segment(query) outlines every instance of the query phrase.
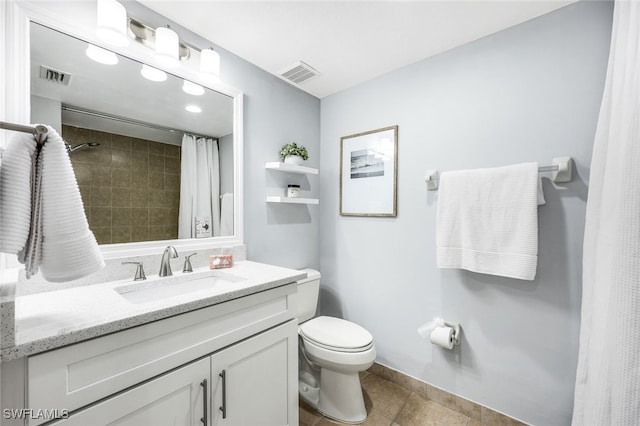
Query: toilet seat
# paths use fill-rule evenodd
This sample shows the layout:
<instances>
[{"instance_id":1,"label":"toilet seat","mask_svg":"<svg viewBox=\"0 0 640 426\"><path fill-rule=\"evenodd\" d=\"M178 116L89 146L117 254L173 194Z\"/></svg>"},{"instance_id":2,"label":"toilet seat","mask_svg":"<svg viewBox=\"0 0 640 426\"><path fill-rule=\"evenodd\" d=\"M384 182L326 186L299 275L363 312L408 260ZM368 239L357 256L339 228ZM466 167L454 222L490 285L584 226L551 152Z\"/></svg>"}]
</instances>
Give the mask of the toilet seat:
<instances>
[{"instance_id":1,"label":"toilet seat","mask_svg":"<svg viewBox=\"0 0 640 426\"><path fill-rule=\"evenodd\" d=\"M338 318L325 316L321 316L312 319L300 325L299 330L301 337L316 346L327 350L341 352L353 353L366 351L372 348L373 344L373 337L367 330L356 324L349 321Z\"/></svg>"}]
</instances>

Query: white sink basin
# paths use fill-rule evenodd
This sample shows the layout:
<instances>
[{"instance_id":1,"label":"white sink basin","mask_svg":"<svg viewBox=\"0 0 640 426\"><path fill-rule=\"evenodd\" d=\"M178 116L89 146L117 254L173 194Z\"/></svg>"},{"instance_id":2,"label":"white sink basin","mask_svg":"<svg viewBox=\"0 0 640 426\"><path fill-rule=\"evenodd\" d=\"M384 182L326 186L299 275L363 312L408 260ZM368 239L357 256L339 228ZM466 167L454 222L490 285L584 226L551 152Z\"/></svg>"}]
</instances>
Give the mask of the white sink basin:
<instances>
[{"instance_id":1,"label":"white sink basin","mask_svg":"<svg viewBox=\"0 0 640 426\"><path fill-rule=\"evenodd\" d=\"M226 273L224 274L219 274L193 279L189 279L184 276L180 277L173 277L159 278L155 280L147 282L139 282L114 288L121 296L130 302L138 304L151 302L173 297L180 296L195 292L214 289L221 289L245 280L245 278Z\"/></svg>"}]
</instances>

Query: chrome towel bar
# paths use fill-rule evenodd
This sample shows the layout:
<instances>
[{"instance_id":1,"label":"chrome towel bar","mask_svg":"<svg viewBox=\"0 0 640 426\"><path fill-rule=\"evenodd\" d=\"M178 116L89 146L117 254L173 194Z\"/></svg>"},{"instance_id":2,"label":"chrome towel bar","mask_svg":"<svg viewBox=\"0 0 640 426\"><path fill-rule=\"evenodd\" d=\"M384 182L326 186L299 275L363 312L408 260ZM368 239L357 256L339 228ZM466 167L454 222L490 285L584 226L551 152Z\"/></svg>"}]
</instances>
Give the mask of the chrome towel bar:
<instances>
[{"instance_id":1,"label":"chrome towel bar","mask_svg":"<svg viewBox=\"0 0 640 426\"><path fill-rule=\"evenodd\" d=\"M541 173L546 172L553 172L552 179L554 182L559 183L570 182L572 179L573 161L571 157L557 157L552 159L552 165L539 167L538 171ZM439 170L427 170L425 174L425 180L428 190L437 190L439 181Z\"/></svg>"},{"instance_id":2,"label":"chrome towel bar","mask_svg":"<svg viewBox=\"0 0 640 426\"><path fill-rule=\"evenodd\" d=\"M34 134L35 135L46 134L48 131L47 127L43 125L29 126L0 121L0 129L4 129L8 130Z\"/></svg>"}]
</instances>

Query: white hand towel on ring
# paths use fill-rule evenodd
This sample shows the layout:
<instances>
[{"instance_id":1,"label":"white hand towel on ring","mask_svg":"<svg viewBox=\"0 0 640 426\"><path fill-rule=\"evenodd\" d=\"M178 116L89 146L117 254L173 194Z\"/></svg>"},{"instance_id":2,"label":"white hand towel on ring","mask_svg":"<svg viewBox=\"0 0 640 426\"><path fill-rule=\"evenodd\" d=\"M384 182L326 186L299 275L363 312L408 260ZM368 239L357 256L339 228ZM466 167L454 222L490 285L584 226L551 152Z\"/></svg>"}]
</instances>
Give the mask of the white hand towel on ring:
<instances>
[{"instance_id":1,"label":"white hand towel on ring","mask_svg":"<svg viewBox=\"0 0 640 426\"><path fill-rule=\"evenodd\" d=\"M28 278L39 270L46 280L52 282L61 282L75 280L96 272L104 267L103 258L95 238L88 225L80 193L64 141L53 128L49 127L46 140L40 154L37 176L34 184L35 196L31 235L25 251L19 255L19 260L24 261Z\"/></svg>"},{"instance_id":2,"label":"white hand towel on ring","mask_svg":"<svg viewBox=\"0 0 640 426\"><path fill-rule=\"evenodd\" d=\"M15 133L10 137L0 165L0 252L16 254L25 247L29 232L31 215L31 202L32 166L35 158L37 141L34 135L26 133Z\"/></svg>"}]
</instances>

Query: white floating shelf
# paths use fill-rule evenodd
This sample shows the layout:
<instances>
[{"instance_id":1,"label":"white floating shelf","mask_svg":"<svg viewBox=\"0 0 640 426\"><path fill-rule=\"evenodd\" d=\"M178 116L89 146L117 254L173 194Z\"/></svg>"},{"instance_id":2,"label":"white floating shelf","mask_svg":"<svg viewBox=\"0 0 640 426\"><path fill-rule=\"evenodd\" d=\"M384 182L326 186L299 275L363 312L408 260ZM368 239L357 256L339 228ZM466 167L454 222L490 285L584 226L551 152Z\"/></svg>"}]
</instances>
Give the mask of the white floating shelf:
<instances>
[{"instance_id":1,"label":"white floating shelf","mask_svg":"<svg viewBox=\"0 0 640 426\"><path fill-rule=\"evenodd\" d=\"M301 174L317 175L319 169L302 166L284 163L282 162L268 162L265 164L265 168L268 169Z\"/></svg>"},{"instance_id":2,"label":"white floating shelf","mask_svg":"<svg viewBox=\"0 0 640 426\"><path fill-rule=\"evenodd\" d=\"M319 200L317 199L304 198L294 197L272 196L267 196L266 201L270 203L278 203L301 204L319 204Z\"/></svg>"}]
</instances>

